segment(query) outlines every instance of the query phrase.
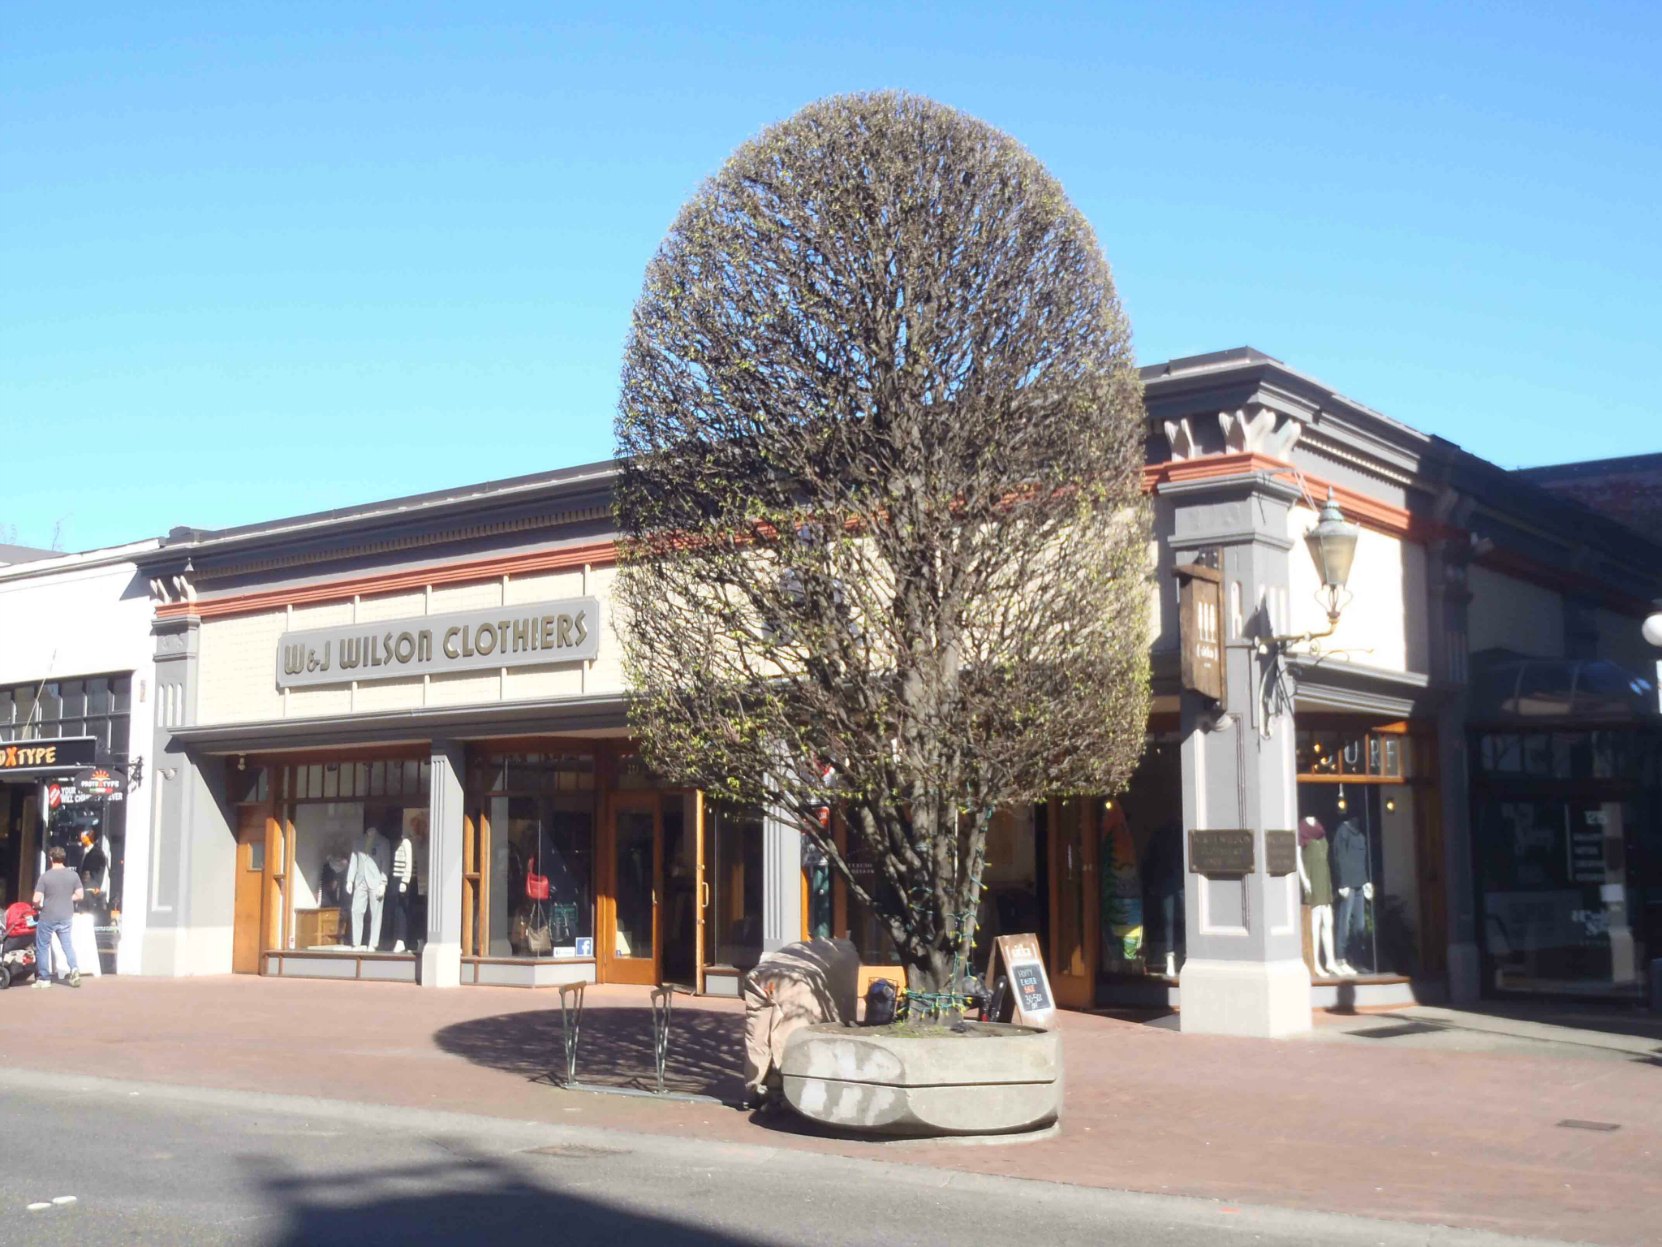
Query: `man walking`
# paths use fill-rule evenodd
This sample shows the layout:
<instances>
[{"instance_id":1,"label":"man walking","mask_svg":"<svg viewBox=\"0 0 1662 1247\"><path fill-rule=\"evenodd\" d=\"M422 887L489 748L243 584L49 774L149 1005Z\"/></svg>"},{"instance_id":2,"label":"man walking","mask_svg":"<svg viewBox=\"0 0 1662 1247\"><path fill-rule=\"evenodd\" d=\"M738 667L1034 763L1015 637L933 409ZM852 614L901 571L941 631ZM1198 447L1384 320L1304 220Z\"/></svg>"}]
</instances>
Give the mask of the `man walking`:
<instances>
[{"instance_id":1,"label":"man walking","mask_svg":"<svg viewBox=\"0 0 1662 1247\"><path fill-rule=\"evenodd\" d=\"M65 851L60 847L54 847L48 852L49 868L39 880L33 898L40 911L36 932L37 954L35 987L50 987L52 935L57 933L69 967L67 982L70 987L80 987L80 979L72 938L73 907L84 895L79 874L67 868Z\"/></svg>"}]
</instances>

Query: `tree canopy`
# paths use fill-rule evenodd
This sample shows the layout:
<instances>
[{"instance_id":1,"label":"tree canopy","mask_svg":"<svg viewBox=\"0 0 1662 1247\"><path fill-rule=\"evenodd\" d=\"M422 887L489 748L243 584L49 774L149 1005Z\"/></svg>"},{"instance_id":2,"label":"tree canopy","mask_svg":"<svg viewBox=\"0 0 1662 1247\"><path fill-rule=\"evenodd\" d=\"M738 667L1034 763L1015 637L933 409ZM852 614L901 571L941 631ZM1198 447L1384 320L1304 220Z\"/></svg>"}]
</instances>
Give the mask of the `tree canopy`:
<instances>
[{"instance_id":1,"label":"tree canopy","mask_svg":"<svg viewBox=\"0 0 1662 1247\"><path fill-rule=\"evenodd\" d=\"M967 115L919 96L881 92L823 99L743 145L684 207L648 268L626 348L618 422L619 622L633 695L631 723L658 773L799 822L888 931L916 986L944 987L981 892L987 822L997 809L1061 794L1115 793L1142 749L1147 713L1148 520L1140 489L1144 410L1126 322L1093 230L1038 161L1010 137ZM827 809L846 826L846 850L833 843ZM847 868L854 856L873 866L865 885Z\"/></svg>"}]
</instances>

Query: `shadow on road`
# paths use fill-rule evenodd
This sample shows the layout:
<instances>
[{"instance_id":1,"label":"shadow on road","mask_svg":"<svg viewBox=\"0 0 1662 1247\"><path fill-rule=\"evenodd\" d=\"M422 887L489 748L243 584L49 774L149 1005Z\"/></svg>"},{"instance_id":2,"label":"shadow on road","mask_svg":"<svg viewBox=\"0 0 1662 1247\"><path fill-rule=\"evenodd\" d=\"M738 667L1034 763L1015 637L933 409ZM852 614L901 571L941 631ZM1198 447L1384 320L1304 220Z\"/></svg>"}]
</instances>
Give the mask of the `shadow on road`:
<instances>
[{"instance_id":1,"label":"shadow on road","mask_svg":"<svg viewBox=\"0 0 1662 1247\"><path fill-rule=\"evenodd\" d=\"M278 1225L260 1227L257 1240L282 1247L313 1247L487 1243L495 1247L545 1247L549 1244L676 1244L688 1247L752 1247L766 1240L736 1237L698 1225L696 1212L681 1221L620 1208L559 1188L587 1167L606 1164L607 1148L556 1149L504 1160L452 1146L453 1160L380 1167L370 1165L325 1176L298 1172L270 1158L251 1159L252 1176L277 1213Z\"/></svg>"},{"instance_id":2,"label":"shadow on road","mask_svg":"<svg viewBox=\"0 0 1662 1247\"><path fill-rule=\"evenodd\" d=\"M483 1066L520 1075L531 1080L564 1079L564 1055L561 1012L557 1009L479 1018L447 1027L435 1033L434 1042L443 1050ZM742 1100L743 1020L741 1015L680 1007L673 1012L666 1075L667 1090L713 1096L731 1104ZM577 1062L577 1081L588 1085L647 1089L655 1085L654 1034L650 1007L590 1005L582 1015Z\"/></svg>"}]
</instances>

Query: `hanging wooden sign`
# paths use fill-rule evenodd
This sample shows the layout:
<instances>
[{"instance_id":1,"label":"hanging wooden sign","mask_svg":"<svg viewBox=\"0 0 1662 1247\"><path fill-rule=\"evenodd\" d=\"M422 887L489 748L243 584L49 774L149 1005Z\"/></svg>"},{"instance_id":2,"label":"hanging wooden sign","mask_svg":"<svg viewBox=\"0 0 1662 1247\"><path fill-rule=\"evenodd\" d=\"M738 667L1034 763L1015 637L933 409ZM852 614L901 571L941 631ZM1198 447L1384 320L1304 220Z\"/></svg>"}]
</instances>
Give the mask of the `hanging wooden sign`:
<instances>
[{"instance_id":1,"label":"hanging wooden sign","mask_svg":"<svg viewBox=\"0 0 1662 1247\"><path fill-rule=\"evenodd\" d=\"M1180 680L1183 688L1201 694L1225 708L1226 687L1222 624L1222 575L1217 569L1198 563L1188 563L1173 568L1179 583Z\"/></svg>"},{"instance_id":2,"label":"hanging wooden sign","mask_svg":"<svg viewBox=\"0 0 1662 1247\"><path fill-rule=\"evenodd\" d=\"M1053 1021L1056 1010L1055 999L1045 970L1037 936L1032 933L997 937L987 976L989 984L996 982L997 972L1001 961L1013 1003L1012 1021L1022 1024L1046 1029Z\"/></svg>"}]
</instances>

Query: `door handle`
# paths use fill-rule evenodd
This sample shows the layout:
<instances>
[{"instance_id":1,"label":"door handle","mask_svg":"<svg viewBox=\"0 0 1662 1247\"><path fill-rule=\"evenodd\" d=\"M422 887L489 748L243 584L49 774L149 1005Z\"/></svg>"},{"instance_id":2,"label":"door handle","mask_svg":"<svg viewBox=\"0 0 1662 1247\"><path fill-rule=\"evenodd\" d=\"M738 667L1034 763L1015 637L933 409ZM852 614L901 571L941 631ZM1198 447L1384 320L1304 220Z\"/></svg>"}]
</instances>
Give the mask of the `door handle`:
<instances>
[{"instance_id":1,"label":"door handle","mask_svg":"<svg viewBox=\"0 0 1662 1247\"><path fill-rule=\"evenodd\" d=\"M709 881L700 881L700 908L705 909L709 908L711 904L711 891Z\"/></svg>"}]
</instances>

